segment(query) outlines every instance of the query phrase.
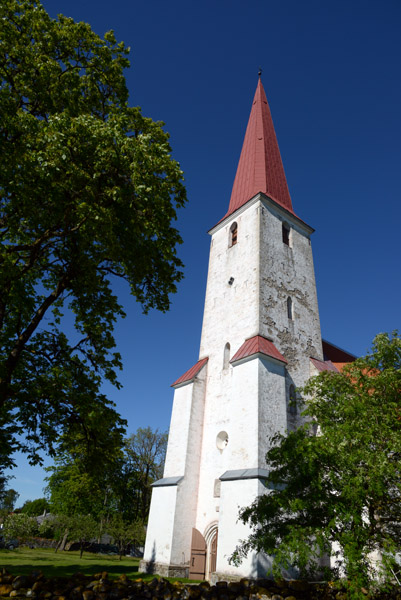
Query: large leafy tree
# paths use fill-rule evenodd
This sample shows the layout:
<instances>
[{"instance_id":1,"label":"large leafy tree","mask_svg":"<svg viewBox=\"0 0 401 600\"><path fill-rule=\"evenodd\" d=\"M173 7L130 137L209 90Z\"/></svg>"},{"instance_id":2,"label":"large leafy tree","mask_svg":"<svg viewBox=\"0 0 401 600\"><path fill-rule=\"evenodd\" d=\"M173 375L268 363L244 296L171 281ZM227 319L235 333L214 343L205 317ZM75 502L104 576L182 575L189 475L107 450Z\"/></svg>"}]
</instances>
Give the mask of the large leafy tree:
<instances>
[{"instance_id":1,"label":"large leafy tree","mask_svg":"<svg viewBox=\"0 0 401 600\"><path fill-rule=\"evenodd\" d=\"M120 492L120 511L129 519L146 521L149 513L151 496L151 484L163 476L168 437L167 433L147 428L140 428L125 441L125 456L124 467L118 480Z\"/></svg>"},{"instance_id":2,"label":"large leafy tree","mask_svg":"<svg viewBox=\"0 0 401 600\"><path fill-rule=\"evenodd\" d=\"M98 521L101 533L105 530L110 519L119 516L126 523L145 522L148 516L151 492L151 483L162 476L167 440L167 434L149 428L140 428L126 440L109 430L105 419L101 437L104 443L88 448L85 437L76 431L74 435L62 439L55 461L55 465L46 469L49 473L47 491L51 506L51 512L60 515L90 514Z\"/></svg>"},{"instance_id":3,"label":"large leafy tree","mask_svg":"<svg viewBox=\"0 0 401 600\"><path fill-rule=\"evenodd\" d=\"M268 482L269 492L258 498L252 506L241 510L240 518L251 526L252 534L237 549L232 558L237 562L251 549L262 550L273 556L275 573L280 573L282 567L295 566L305 572L318 567L320 558L325 554L331 555L356 589L368 584L375 574L372 570L371 553L378 552L383 560L378 568L383 570L384 578L391 577L391 561L401 542L401 340L395 332L392 336L381 334L374 339L372 353L344 367L342 373L324 372L311 379L303 392L308 399L304 413L307 420L305 425L286 435L276 434L272 440L272 447L266 457L270 472Z\"/></svg>"},{"instance_id":4,"label":"large leafy tree","mask_svg":"<svg viewBox=\"0 0 401 600\"><path fill-rule=\"evenodd\" d=\"M186 198L179 166L172 158L168 138L162 123L143 117L139 108L130 107L123 71L128 65L128 49L109 32L101 39L88 25L60 15L56 21L50 18L38 0L3 0L0 5L0 394L0 466L11 466L13 449L27 451L31 461L39 460L38 449L49 450L60 434L78 423L84 426L88 416L109 402L98 391L103 377L117 385L116 370L122 366L119 354L114 351L113 326L116 319L125 315L111 286L112 278L125 280L145 311L154 308L164 311L169 308L169 296L182 276L181 263L175 252L181 236L171 224ZM65 335L65 310L71 314L68 323L75 325L75 334Z\"/></svg>"},{"instance_id":5,"label":"large leafy tree","mask_svg":"<svg viewBox=\"0 0 401 600\"><path fill-rule=\"evenodd\" d=\"M88 431L96 430L96 434L88 439L87 434L78 426L73 427L67 435L62 436L58 444L54 466L46 468L49 474L46 491L49 497L52 513L59 515L71 516L78 515L91 515L101 524L116 507L117 500L114 491L119 475L123 468L124 463L123 446L124 442L123 437L124 429L120 427L110 427L109 410L104 407L89 417Z\"/></svg>"}]
</instances>

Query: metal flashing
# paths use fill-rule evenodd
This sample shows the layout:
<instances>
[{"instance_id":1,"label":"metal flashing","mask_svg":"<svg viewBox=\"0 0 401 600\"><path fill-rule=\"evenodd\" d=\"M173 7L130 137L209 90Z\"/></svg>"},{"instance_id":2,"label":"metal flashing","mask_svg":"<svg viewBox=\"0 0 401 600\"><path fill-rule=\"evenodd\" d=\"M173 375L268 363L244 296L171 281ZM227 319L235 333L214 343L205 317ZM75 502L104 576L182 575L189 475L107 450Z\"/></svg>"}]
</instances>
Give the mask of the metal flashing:
<instances>
[{"instance_id":1,"label":"metal flashing","mask_svg":"<svg viewBox=\"0 0 401 600\"><path fill-rule=\"evenodd\" d=\"M246 469L230 470L224 473L219 477L220 481L229 481L249 479L267 479L269 475L269 471L267 469L254 468L250 469Z\"/></svg>"},{"instance_id":2,"label":"metal flashing","mask_svg":"<svg viewBox=\"0 0 401 600\"><path fill-rule=\"evenodd\" d=\"M183 476L179 476L177 477L171 477L163 478L155 482L150 486L152 487L160 487L175 486L179 484L183 478Z\"/></svg>"}]
</instances>

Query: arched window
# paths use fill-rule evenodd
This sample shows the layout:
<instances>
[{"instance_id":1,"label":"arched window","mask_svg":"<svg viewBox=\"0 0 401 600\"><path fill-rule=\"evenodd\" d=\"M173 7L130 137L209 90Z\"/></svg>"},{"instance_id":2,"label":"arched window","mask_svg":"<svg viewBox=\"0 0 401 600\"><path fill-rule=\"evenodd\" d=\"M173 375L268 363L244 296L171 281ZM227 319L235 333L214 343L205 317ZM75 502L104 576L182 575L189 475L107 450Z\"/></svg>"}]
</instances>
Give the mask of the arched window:
<instances>
[{"instance_id":1,"label":"arched window","mask_svg":"<svg viewBox=\"0 0 401 600\"><path fill-rule=\"evenodd\" d=\"M230 355L230 344L228 343L227 342L224 348L224 354L223 365L223 369L227 369L229 367Z\"/></svg>"},{"instance_id":2,"label":"arched window","mask_svg":"<svg viewBox=\"0 0 401 600\"><path fill-rule=\"evenodd\" d=\"M282 226L282 240L285 245L290 246L290 228L287 224L283 223Z\"/></svg>"},{"instance_id":3,"label":"arched window","mask_svg":"<svg viewBox=\"0 0 401 600\"><path fill-rule=\"evenodd\" d=\"M288 319L292 320L293 318L293 305L292 300L289 296L287 299L287 313Z\"/></svg>"},{"instance_id":4,"label":"arched window","mask_svg":"<svg viewBox=\"0 0 401 600\"><path fill-rule=\"evenodd\" d=\"M230 230L230 246L236 245L237 241L238 226L236 222L235 222L231 225Z\"/></svg>"},{"instance_id":5,"label":"arched window","mask_svg":"<svg viewBox=\"0 0 401 600\"><path fill-rule=\"evenodd\" d=\"M296 395L295 386L291 384L289 390L289 411L291 415L296 415L297 413L297 408L296 399L297 401Z\"/></svg>"}]
</instances>

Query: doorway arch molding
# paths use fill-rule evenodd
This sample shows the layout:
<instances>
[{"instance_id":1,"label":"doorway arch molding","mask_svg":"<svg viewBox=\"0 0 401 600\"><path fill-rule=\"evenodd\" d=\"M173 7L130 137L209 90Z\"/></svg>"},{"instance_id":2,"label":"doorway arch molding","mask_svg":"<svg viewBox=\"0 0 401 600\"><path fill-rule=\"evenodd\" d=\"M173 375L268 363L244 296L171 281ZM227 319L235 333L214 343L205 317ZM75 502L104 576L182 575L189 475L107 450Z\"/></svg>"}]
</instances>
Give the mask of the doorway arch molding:
<instances>
[{"instance_id":1,"label":"doorway arch molding","mask_svg":"<svg viewBox=\"0 0 401 600\"><path fill-rule=\"evenodd\" d=\"M212 571L211 567L213 558L212 555L213 554L212 549L214 549L214 563L216 559L217 547L218 525L218 521L214 520L205 528L204 533L204 538L206 543L207 551L206 569L205 576L206 580L210 580L210 575Z\"/></svg>"}]
</instances>

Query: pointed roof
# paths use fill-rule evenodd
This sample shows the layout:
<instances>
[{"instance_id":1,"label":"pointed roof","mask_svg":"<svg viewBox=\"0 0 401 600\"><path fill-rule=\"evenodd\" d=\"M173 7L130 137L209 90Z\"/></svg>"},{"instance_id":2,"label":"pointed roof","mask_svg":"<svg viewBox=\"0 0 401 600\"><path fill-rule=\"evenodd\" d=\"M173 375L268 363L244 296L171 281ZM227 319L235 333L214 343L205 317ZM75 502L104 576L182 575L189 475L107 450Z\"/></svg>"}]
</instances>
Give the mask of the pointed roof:
<instances>
[{"instance_id":1,"label":"pointed roof","mask_svg":"<svg viewBox=\"0 0 401 600\"><path fill-rule=\"evenodd\" d=\"M228 211L224 218L228 216L246 203L258 193L262 192L273 199L278 204L293 214L293 209L273 123L263 86L259 78L240 157Z\"/></svg>"},{"instance_id":2,"label":"pointed roof","mask_svg":"<svg viewBox=\"0 0 401 600\"><path fill-rule=\"evenodd\" d=\"M264 354L286 364L288 362L271 341L264 337L259 335L253 337L246 340L232 358L230 362L233 363L244 358L257 354Z\"/></svg>"},{"instance_id":3,"label":"pointed roof","mask_svg":"<svg viewBox=\"0 0 401 600\"><path fill-rule=\"evenodd\" d=\"M335 364L330 360L322 361L322 360L311 357L310 359L312 363L319 372L326 371L330 371L337 372L339 371Z\"/></svg>"},{"instance_id":4,"label":"pointed roof","mask_svg":"<svg viewBox=\"0 0 401 600\"><path fill-rule=\"evenodd\" d=\"M200 360L187 371L172 384L171 383L171 387L174 387L184 383L187 383L193 380L203 367L208 361L208 357L207 357Z\"/></svg>"}]
</instances>

